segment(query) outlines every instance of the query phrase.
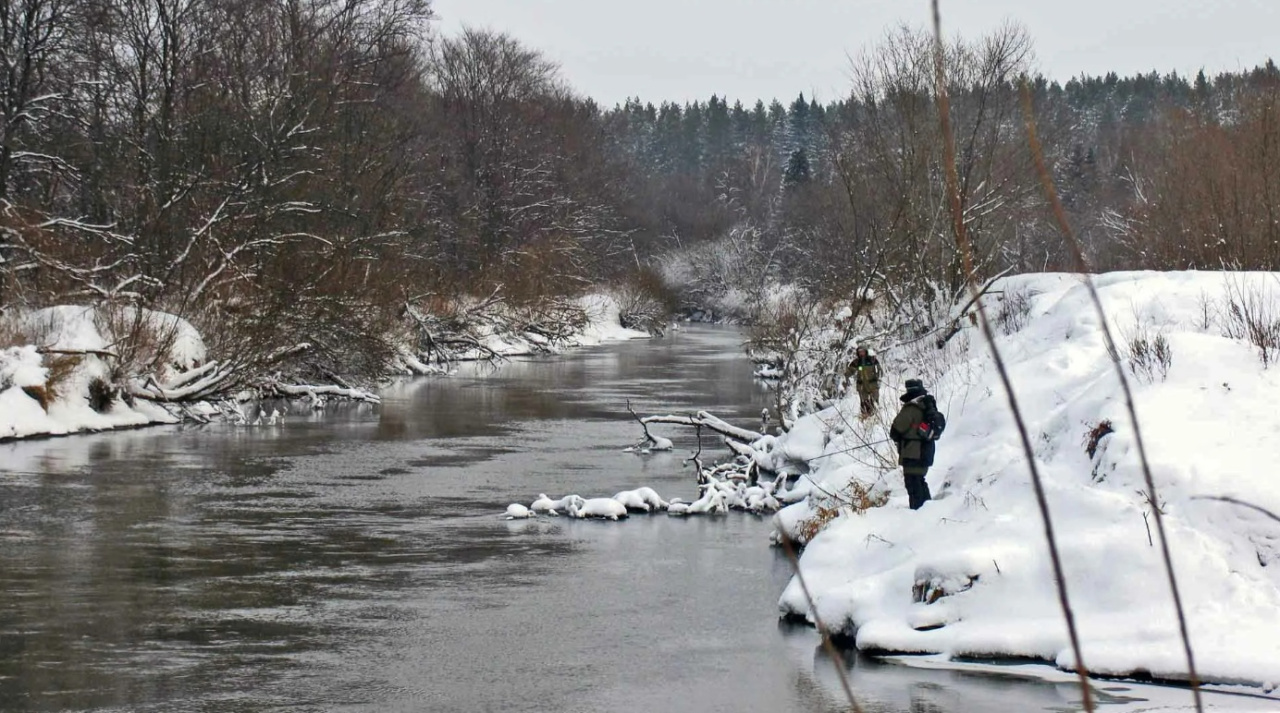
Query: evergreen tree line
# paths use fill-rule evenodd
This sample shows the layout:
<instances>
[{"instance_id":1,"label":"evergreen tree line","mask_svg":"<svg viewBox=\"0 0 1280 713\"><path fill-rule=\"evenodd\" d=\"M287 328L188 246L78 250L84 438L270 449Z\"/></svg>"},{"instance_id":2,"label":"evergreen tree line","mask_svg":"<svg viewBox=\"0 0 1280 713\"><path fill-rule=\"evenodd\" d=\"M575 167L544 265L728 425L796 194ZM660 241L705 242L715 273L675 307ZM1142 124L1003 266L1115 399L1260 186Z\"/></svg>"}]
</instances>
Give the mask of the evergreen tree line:
<instances>
[{"instance_id":1,"label":"evergreen tree line","mask_svg":"<svg viewBox=\"0 0 1280 713\"><path fill-rule=\"evenodd\" d=\"M1020 94L1025 77L1041 150L1072 223L1085 242L1093 269L1277 269L1280 168L1275 149L1280 145L1280 73L1272 61L1249 71L1183 77L1175 73L1073 78L1064 84L1029 74L1032 41L1017 26L1007 26L975 41L956 41L945 47L963 205L981 273L1072 269L1035 171ZM651 250L678 248L750 233L764 274L840 296L877 279L958 287L961 275L944 197L931 35L902 28L854 59L849 95L824 104L802 94L789 103L757 101L749 106L714 96L704 102L654 104L631 99L604 114L612 140L631 165L630 175L649 210L638 219Z\"/></svg>"}]
</instances>

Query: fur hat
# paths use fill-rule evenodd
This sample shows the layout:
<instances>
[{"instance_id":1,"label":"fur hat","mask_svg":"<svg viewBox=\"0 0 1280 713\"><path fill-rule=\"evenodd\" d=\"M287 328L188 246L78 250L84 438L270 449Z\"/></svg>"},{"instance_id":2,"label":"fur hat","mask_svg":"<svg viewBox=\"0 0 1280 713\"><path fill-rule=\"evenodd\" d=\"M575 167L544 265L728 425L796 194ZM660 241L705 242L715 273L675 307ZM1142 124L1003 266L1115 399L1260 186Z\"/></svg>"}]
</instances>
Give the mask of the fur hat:
<instances>
[{"instance_id":1,"label":"fur hat","mask_svg":"<svg viewBox=\"0 0 1280 713\"><path fill-rule=\"evenodd\" d=\"M908 391L915 390L924 390L924 386L922 380L917 378L910 379L907 379L905 383L905 387Z\"/></svg>"}]
</instances>

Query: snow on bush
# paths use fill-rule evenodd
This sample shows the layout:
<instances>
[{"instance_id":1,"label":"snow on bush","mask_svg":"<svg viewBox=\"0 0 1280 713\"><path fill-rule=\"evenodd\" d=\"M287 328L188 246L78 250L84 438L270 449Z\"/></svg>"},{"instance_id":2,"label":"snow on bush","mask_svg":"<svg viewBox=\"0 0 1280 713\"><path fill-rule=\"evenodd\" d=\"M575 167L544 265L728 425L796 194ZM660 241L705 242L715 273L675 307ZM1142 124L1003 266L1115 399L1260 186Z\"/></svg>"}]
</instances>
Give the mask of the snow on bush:
<instances>
[{"instance_id":1,"label":"snow on bush","mask_svg":"<svg viewBox=\"0 0 1280 713\"><path fill-rule=\"evenodd\" d=\"M1280 374L1247 332L1228 337L1204 316L1204 296L1261 293L1277 283L1271 273L1129 272L1095 278L1115 335L1136 319L1163 337L1176 359L1156 366L1162 377L1131 382L1159 496L1146 494L1132 429L1094 309L1079 278L1067 274L1007 277L999 287L1009 294L1027 294L1026 318L998 340L1027 422L1051 507L1088 668L1093 672L1183 678L1187 672L1164 568L1148 526L1152 507L1162 507L1201 676L1210 681L1259 684L1276 679L1280 661L1280 524L1263 513L1205 497L1226 496L1280 513L1280 480L1267 465L1280 459L1280 419L1274 405ZM1032 486L1004 393L981 338L970 328L956 336L925 378L950 422L928 480L935 499L917 511L908 510L900 470L877 470L874 460L839 451L884 437L883 418L843 432L832 427L831 409L802 418L774 449L809 456L817 443L815 428L827 434L822 451L837 454L815 462L811 478L826 491L838 492L853 480L890 486L889 504L857 514L835 511L811 498L779 512L775 524L794 536L824 508L826 521L802 554L801 565L823 621L853 637L860 649L966 656L1032 656L1066 667L1073 665ZM890 389L925 368L923 353L893 352L883 356ZM795 580L779 598L783 612L812 617Z\"/></svg>"}]
</instances>

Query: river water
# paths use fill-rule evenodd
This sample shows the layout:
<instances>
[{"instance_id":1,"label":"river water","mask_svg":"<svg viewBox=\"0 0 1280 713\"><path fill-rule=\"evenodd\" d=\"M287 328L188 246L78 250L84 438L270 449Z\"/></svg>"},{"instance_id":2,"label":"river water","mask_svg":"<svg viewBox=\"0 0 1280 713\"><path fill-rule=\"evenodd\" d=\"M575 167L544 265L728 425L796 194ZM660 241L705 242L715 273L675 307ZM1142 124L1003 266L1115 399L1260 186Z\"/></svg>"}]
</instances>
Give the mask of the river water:
<instances>
[{"instance_id":1,"label":"river water","mask_svg":"<svg viewBox=\"0 0 1280 713\"><path fill-rule=\"evenodd\" d=\"M570 521L567 517L505 522L500 516L507 504L574 492L591 498L647 484L666 496L695 497L692 471L680 462L695 445L691 434L667 428L678 451L641 457L621 450L641 436L624 407L629 398L640 412L684 412L703 407L738 423L755 424L770 395L752 377L732 329L693 326L662 339L583 349L561 357L515 361L496 371L470 366L452 378L407 380L387 388L381 408L335 407L322 414L293 415L280 427L172 427L0 445L0 711L820 711L848 709L813 630L778 623L776 601L791 572L785 557L767 545L768 520L736 513L716 518L635 517L620 523ZM1017 676L914 668L851 657L848 665L860 702L868 711L1076 711L1075 687ZM1116 685L1109 700L1118 709L1136 708L1163 689ZM707 437L709 453L725 452Z\"/></svg>"}]
</instances>

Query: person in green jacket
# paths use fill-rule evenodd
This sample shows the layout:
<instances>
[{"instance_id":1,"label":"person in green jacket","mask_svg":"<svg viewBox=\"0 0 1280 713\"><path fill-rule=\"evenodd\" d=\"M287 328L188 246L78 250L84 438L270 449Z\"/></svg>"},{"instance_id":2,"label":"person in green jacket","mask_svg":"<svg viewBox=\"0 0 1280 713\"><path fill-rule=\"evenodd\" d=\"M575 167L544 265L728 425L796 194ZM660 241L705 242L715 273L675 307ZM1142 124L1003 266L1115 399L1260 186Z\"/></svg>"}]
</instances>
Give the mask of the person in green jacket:
<instances>
[{"instance_id":1,"label":"person in green jacket","mask_svg":"<svg viewBox=\"0 0 1280 713\"><path fill-rule=\"evenodd\" d=\"M925 475L934 462L935 442L941 435L946 426L945 417L937 409L935 397L927 391L920 379L909 379L905 382L906 390L900 397L903 405L891 425L889 434L899 451L899 464L903 467L910 508L918 509L931 498Z\"/></svg>"},{"instance_id":2,"label":"person in green jacket","mask_svg":"<svg viewBox=\"0 0 1280 713\"><path fill-rule=\"evenodd\" d=\"M873 415L878 407L881 368L877 357L870 354L865 346L859 345L856 350L855 357L850 363L846 370L846 378L853 380L859 397L861 414L864 418Z\"/></svg>"}]
</instances>

